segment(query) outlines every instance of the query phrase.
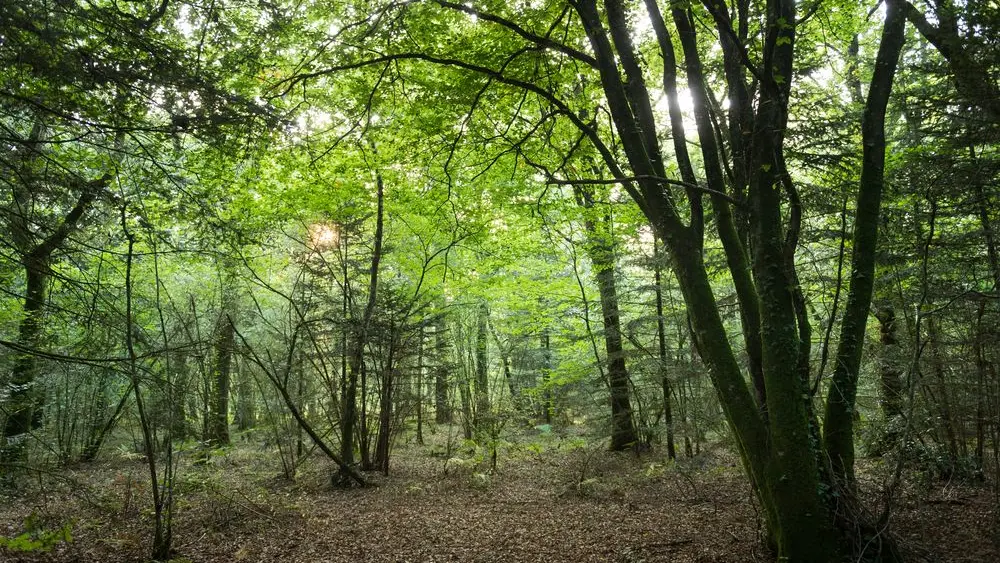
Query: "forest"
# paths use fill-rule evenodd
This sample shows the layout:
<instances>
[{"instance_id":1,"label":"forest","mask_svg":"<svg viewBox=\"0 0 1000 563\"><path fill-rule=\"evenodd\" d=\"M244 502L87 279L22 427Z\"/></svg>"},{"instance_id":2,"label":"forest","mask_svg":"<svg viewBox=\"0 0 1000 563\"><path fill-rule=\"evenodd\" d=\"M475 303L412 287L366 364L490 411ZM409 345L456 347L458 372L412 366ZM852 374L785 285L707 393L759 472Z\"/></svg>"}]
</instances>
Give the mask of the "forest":
<instances>
[{"instance_id":1,"label":"forest","mask_svg":"<svg viewBox=\"0 0 1000 563\"><path fill-rule=\"evenodd\" d=\"M999 561L1000 552L1000 3L984 0L12 0L0 8L0 561L167 561L836 562Z\"/></svg>"}]
</instances>

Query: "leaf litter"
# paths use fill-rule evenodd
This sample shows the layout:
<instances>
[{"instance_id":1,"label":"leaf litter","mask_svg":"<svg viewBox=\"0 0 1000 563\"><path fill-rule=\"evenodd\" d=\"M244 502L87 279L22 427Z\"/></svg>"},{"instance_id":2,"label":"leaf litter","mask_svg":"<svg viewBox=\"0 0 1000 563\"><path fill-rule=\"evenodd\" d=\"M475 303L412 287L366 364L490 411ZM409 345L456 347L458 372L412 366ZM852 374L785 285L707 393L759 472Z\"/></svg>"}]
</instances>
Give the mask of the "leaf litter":
<instances>
[{"instance_id":1,"label":"leaf litter","mask_svg":"<svg viewBox=\"0 0 1000 563\"><path fill-rule=\"evenodd\" d=\"M331 466L317 459L302 466L295 482L275 477L277 462L262 453L235 448L202 468L182 463L176 484L173 540L175 563L226 562L376 563L391 562L548 563L761 562L774 560L762 542L761 519L745 477L731 455L717 452L673 463L656 454L611 453L591 448L541 454L508 449L495 473L485 465L429 455L427 447L402 446L393 456L390 476L367 474L374 487L343 490L330 487ZM141 462L120 459L39 475L32 485L0 499L0 536L17 537L29 516L50 530L71 524L73 541L56 543L47 552L17 553L0 549L0 562L138 562L148 560L152 526L148 484ZM1000 561L1000 551L990 539L995 523L989 488L982 484L925 483L905 487L897 500L892 526L914 560L970 563Z\"/></svg>"}]
</instances>

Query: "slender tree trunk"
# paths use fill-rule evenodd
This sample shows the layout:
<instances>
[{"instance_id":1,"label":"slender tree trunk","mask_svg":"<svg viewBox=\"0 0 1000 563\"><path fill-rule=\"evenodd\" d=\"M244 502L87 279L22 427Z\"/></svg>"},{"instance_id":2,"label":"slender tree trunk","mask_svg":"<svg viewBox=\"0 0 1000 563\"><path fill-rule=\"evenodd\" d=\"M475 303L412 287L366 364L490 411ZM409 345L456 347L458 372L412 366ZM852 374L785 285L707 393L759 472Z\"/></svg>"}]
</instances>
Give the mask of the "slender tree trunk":
<instances>
[{"instance_id":1,"label":"slender tree trunk","mask_svg":"<svg viewBox=\"0 0 1000 563\"><path fill-rule=\"evenodd\" d=\"M540 341L542 356L541 382L543 391L542 394L542 418L545 424L551 425L553 423L554 409L553 391L551 385L551 373L552 367L551 346L549 330L545 327L540 336Z\"/></svg>"},{"instance_id":2,"label":"slender tree trunk","mask_svg":"<svg viewBox=\"0 0 1000 563\"><path fill-rule=\"evenodd\" d=\"M491 413L491 406L489 392L489 386L488 327L488 308L486 302L482 301L479 306L477 318L477 328L475 338L475 377L474 381L475 399L475 404L473 416L473 425L477 431L482 430L482 425L490 419Z\"/></svg>"},{"instance_id":3,"label":"slender tree trunk","mask_svg":"<svg viewBox=\"0 0 1000 563\"><path fill-rule=\"evenodd\" d=\"M672 460L676 459L676 450L674 440L674 420L672 406L672 386L669 375L665 328L662 293L661 267L661 256L656 239L654 239L654 279L656 303L657 325L657 334L663 398L664 420L666 429L667 451L668 459Z\"/></svg>"},{"instance_id":4,"label":"slender tree trunk","mask_svg":"<svg viewBox=\"0 0 1000 563\"><path fill-rule=\"evenodd\" d=\"M424 384L424 350L425 328L422 323L419 327L416 374L416 384L415 388L416 392L416 415L417 421L416 436L418 444L424 445L423 428L423 396L424 392L423 388Z\"/></svg>"},{"instance_id":5,"label":"slender tree trunk","mask_svg":"<svg viewBox=\"0 0 1000 563\"><path fill-rule=\"evenodd\" d=\"M389 475L389 451L391 432L393 397L393 391L395 376L395 358L396 344L395 327L390 325L389 345L384 372L381 377L379 424L376 440L375 459L375 466L385 475Z\"/></svg>"},{"instance_id":6,"label":"slender tree trunk","mask_svg":"<svg viewBox=\"0 0 1000 563\"><path fill-rule=\"evenodd\" d=\"M371 455L370 432L368 421L368 398L369 394L368 390L367 363L363 362L360 366L360 402L358 406L358 422L357 439L359 446L361 467L365 470L370 470L374 468Z\"/></svg>"},{"instance_id":7,"label":"slender tree trunk","mask_svg":"<svg viewBox=\"0 0 1000 563\"><path fill-rule=\"evenodd\" d=\"M294 365L296 401L300 406L301 411L304 417L309 416L309 400L307 396L306 383L306 375L305 371L306 361L304 352L300 349L297 355L297 359ZM297 425L295 435L295 450L296 466L305 453L305 443L303 433L303 429L301 425Z\"/></svg>"},{"instance_id":8,"label":"slender tree trunk","mask_svg":"<svg viewBox=\"0 0 1000 563\"><path fill-rule=\"evenodd\" d=\"M824 441L835 478L850 490L854 490L854 412L858 377L869 309L874 287L875 262L885 166L885 114L904 39L905 17L903 9L904 0L887 0L887 12L875 67L862 120L862 167L855 214L850 288L843 316L836 364L827 401L824 422Z\"/></svg>"},{"instance_id":9,"label":"slender tree trunk","mask_svg":"<svg viewBox=\"0 0 1000 563\"><path fill-rule=\"evenodd\" d=\"M448 342L445 337L445 324L442 318L435 326L434 334L437 363L434 369L435 409L435 420L437 424L448 424L452 422L452 412L449 397L449 386L448 381L449 371L447 359L451 356Z\"/></svg>"},{"instance_id":10,"label":"slender tree trunk","mask_svg":"<svg viewBox=\"0 0 1000 563\"><path fill-rule=\"evenodd\" d=\"M978 467L983 468L985 461L986 430L989 423L987 417L987 405L989 364L984 351L984 343L988 341L984 326L983 319L986 308L986 299L980 301L977 311L977 317L973 339L973 346L976 364L977 378L977 389L982 390L976 396L976 437L975 456Z\"/></svg>"},{"instance_id":11,"label":"slender tree trunk","mask_svg":"<svg viewBox=\"0 0 1000 563\"><path fill-rule=\"evenodd\" d=\"M358 412L357 397L358 376L364 369L364 349L367 343L368 333L377 301L379 265L382 256L384 200L384 186L381 174L376 174L377 197L376 226L370 271L367 303L360 323L355 325L355 333L349 360L349 370L343 396L343 409L341 419L341 458L346 466L354 463L353 446ZM366 399L362 394L362 400Z\"/></svg>"},{"instance_id":12,"label":"slender tree trunk","mask_svg":"<svg viewBox=\"0 0 1000 563\"><path fill-rule=\"evenodd\" d=\"M587 215L584 221L587 238L586 249L592 263L599 292L604 325L604 333L607 367L607 381L610 393L611 419L611 450L620 451L636 445L639 440L634 422L630 400L629 377L625 360L616 282L615 261L615 250L611 232L611 217L606 213L597 211L593 194L585 187L576 187L577 202ZM590 216L597 212L598 217Z\"/></svg>"},{"instance_id":13,"label":"slender tree trunk","mask_svg":"<svg viewBox=\"0 0 1000 563\"><path fill-rule=\"evenodd\" d=\"M161 484L157 468L155 440L153 434L152 422L146 411L141 391L138 367L138 358L134 345L134 331L132 267L133 263L135 239L128 228L125 207L121 211L121 226L128 242L126 258L125 281L125 342L128 359L128 370L142 432L145 458L150 477L150 488L154 511L154 533L151 556L154 561L166 561L170 559L170 549L172 538L170 492L171 488L169 465L165 470L165 482Z\"/></svg>"}]
</instances>

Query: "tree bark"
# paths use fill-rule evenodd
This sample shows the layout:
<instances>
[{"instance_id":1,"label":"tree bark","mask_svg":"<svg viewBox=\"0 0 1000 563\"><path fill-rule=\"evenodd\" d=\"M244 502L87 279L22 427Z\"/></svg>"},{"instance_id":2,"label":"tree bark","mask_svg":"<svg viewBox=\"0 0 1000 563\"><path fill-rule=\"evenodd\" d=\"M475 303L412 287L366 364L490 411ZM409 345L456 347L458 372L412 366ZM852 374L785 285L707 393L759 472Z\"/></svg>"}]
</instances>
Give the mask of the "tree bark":
<instances>
[{"instance_id":1,"label":"tree bark","mask_svg":"<svg viewBox=\"0 0 1000 563\"><path fill-rule=\"evenodd\" d=\"M215 361L212 374L213 378L211 387L212 391L208 429L206 440L211 446L226 446L230 444L229 425L229 400L230 396L235 332L228 306L224 305L217 327L215 339Z\"/></svg>"},{"instance_id":2,"label":"tree bark","mask_svg":"<svg viewBox=\"0 0 1000 563\"><path fill-rule=\"evenodd\" d=\"M903 387L901 366L898 360L899 354L895 311L890 307L884 307L877 312L876 316L880 324L880 342L882 346L880 364L880 403L883 413L887 420L891 420L903 414Z\"/></svg>"},{"instance_id":3,"label":"tree bark","mask_svg":"<svg viewBox=\"0 0 1000 563\"><path fill-rule=\"evenodd\" d=\"M542 398L541 407L542 413L542 419L545 424L551 425L553 421L555 406L554 408L553 391L551 381L552 364L550 335L549 331L546 327L542 331L539 337L540 341L541 361L541 376Z\"/></svg>"},{"instance_id":4,"label":"tree bark","mask_svg":"<svg viewBox=\"0 0 1000 563\"><path fill-rule=\"evenodd\" d=\"M379 409L379 423L376 440L374 464L385 475L389 475L389 452L392 427L393 398L393 391L395 383L396 370L395 366L396 340L395 327L390 323L389 336L390 342L384 369L381 379Z\"/></svg>"}]
</instances>

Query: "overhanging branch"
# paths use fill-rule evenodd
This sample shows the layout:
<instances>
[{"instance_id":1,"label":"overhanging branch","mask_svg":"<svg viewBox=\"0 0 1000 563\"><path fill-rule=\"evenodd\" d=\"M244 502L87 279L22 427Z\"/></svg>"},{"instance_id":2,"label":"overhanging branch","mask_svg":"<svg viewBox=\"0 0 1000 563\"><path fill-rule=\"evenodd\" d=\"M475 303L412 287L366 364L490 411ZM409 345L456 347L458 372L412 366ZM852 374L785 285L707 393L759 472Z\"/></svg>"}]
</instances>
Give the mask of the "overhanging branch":
<instances>
[{"instance_id":1,"label":"overhanging branch","mask_svg":"<svg viewBox=\"0 0 1000 563\"><path fill-rule=\"evenodd\" d=\"M594 185L623 184L629 182L649 181L676 186L716 196L732 204L733 206L743 208L744 204L725 193L702 186L683 181L652 175L638 175L634 176L611 179L596 179L562 180L553 178L549 179L546 183L554 185L581 185L579 184Z\"/></svg>"}]
</instances>

